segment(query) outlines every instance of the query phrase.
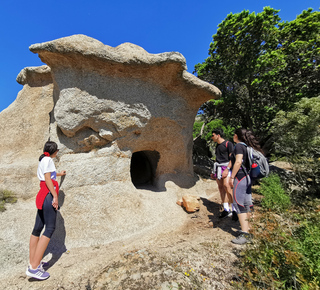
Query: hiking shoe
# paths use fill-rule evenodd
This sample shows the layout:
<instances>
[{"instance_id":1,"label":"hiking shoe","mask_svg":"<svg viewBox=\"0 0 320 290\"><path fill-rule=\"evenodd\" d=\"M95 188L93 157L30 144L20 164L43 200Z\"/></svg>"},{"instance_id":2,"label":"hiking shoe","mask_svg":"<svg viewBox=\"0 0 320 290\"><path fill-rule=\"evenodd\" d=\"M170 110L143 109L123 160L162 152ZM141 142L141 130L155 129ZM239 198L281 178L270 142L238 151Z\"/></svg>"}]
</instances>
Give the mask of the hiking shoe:
<instances>
[{"instance_id":1,"label":"hiking shoe","mask_svg":"<svg viewBox=\"0 0 320 290\"><path fill-rule=\"evenodd\" d=\"M50 274L43 269L42 264L40 264L35 270L31 269L28 265L28 267L26 271L26 275L33 278L40 280L44 280L49 278L50 276Z\"/></svg>"},{"instance_id":2,"label":"hiking shoe","mask_svg":"<svg viewBox=\"0 0 320 290\"><path fill-rule=\"evenodd\" d=\"M221 218L222 219L232 215L232 212L230 212L225 210L220 214L219 218Z\"/></svg>"},{"instance_id":3,"label":"hiking shoe","mask_svg":"<svg viewBox=\"0 0 320 290\"><path fill-rule=\"evenodd\" d=\"M235 238L236 239L231 240L231 242L235 244L242 245L248 243L252 242L251 241L251 237L252 238L250 234L249 233L241 232L240 235Z\"/></svg>"},{"instance_id":4,"label":"hiking shoe","mask_svg":"<svg viewBox=\"0 0 320 290\"><path fill-rule=\"evenodd\" d=\"M233 211L232 214L232 220L234 221L238 221L238 219L239 221L238 216L236 211Z\"/></svg>"}]
</instances>

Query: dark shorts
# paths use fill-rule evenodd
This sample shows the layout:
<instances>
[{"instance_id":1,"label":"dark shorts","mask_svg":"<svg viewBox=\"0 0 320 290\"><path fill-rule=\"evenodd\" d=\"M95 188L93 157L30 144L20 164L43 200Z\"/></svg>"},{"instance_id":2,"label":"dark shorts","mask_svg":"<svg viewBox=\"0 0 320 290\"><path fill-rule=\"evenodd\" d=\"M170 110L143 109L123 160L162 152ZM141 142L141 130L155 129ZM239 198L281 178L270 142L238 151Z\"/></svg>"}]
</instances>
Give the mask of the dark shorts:
<instances>
[{"instance_id":1,"label":"dark shorts","mask_svg":"<svg viewBox=\"0 0 320 290\"><path fill-rule=\"evenodd\" d=\"M42 234L50 239L55 229L57 212L53 206L52 205L53 197L51 193L49 192L46 197L44 202L42 210L38 210L35 223L34 228L32 232L32 235L39 237L44 227L45 227L45 232Z\"/></svg>"}]
</instances>

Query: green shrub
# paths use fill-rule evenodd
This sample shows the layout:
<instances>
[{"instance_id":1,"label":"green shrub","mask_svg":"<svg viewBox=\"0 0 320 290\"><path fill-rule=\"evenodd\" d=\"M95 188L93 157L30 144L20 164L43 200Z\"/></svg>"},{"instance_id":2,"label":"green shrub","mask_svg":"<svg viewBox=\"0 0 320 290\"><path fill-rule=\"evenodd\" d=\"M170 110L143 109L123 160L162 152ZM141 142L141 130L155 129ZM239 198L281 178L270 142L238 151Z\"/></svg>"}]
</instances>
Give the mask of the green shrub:
<instances>
[{"instance_id":1,"label":"green shrub","mask_svg":"<svg viewBox=\"0 0 320 290\"><path fill-rule=\"evenodd\" d=\"M252 289L296 289L297 283L297 274L301 266L303 257L296 249L291 237L291 228L283 225L283 220L269 212L265 212L263 218L255 225L253 230L254 238L251 244L246 247L242 259L242 277L241 288Z\"/></svg>"},{"instance_id":2,"label":"green shrub","mask_svg":"<svg viewBox=\"0 0 320 290\"><path fill-rule=\"evenodd\" d=\"M286 194L281 182L280 178L277 174L273 173L267 177L261 180L260 188L258 189L259 193L263 195L264 197L261 203L262 207L266 209L270 209L275 211L280 212L289 208L291 204L290 197Z\"/></svg>"},{"instance_id":3,"label":"green shrub","mask_svg":"<svg viewBox=\"0 0 320 290\"><path fill-rule=\"evenodd\" d=\"M295 240L296 246L299 252L303 255L302 264L298 275L299 281L303 286L304 284L304 289L316 289L320 287L320 223L319 225L320 216L319 212L313 212L311 215L311 219L303 221L298 229L294 233Z\"/></svg>"},{"instance_id":4,"label":"green shrub","mask_svg":"<svg viewBox=\"0 0 320 290\"><path fill-rule=\"evenodd\" d=\"M0 212L6 211L5 210L5 203L15 203L17 200L13 192L12 192L8 190L0 190Z\"/></svg>"},{"instance_id":5,"label":"green shrub","mask_svg":"<svg viewBox=\"0 0 320 290\"><path fill-rule=\"evenodd\" d=\"M252 232L254 236L252 243L248 245L245 249L241 259L242 267L241 266L242 278L238 286L242 289L300 289L307 290L320 289L320 200L315 198L311 201L306 198L301 199L301 206L296 206L288 211L280 214L275 214L271 211L264 211L259 214L253 226Z\"/></svg>"},{"instance_id":6,"label":"green shrub","mask_svg":"<svg viewBox=\"0 0 320 290\"><path fill-rule=\"evenodd\" d=\"M303 98L295 104L291 111L279 111L273 121L273 126L271 130L272 138L274 141L274 151L279 153L279 155L286 156L293 165L294 170L297 174L298 181L303 185L306 185L308 178L312 180L311 186L316 192L320 186L320 125L320 95L319 97L309 98Z\"/></svg>"}]
</instances>

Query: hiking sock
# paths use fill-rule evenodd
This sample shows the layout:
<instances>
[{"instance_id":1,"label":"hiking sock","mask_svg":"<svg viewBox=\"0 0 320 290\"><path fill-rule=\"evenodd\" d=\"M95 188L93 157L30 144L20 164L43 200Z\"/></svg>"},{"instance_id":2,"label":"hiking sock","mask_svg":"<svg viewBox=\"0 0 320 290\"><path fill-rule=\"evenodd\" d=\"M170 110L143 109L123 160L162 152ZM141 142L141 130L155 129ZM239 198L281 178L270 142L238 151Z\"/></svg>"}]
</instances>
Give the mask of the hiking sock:
<instances>
[{"instance_id":1,"label":"hiking sock","mask_svg":"<svg viewBox=\"0 0 320 290\"><path fill-rule=\"evenodd\" d=\"M38 269L38 267L43 263L41 263L34 269L33 268L31 264L29 262L29 268L32 270L34 270Z\"/></svg>"},{"instance_id":2,"label":"hiking sock","mask_svg":"<svg viewBox=\"0 0 320 290\"><path fill-rule=\"evenodd\" d=\"M223 203L224 210L228 212L230 211L229 204L227 203Z\"/></svg>"}]
</instances>

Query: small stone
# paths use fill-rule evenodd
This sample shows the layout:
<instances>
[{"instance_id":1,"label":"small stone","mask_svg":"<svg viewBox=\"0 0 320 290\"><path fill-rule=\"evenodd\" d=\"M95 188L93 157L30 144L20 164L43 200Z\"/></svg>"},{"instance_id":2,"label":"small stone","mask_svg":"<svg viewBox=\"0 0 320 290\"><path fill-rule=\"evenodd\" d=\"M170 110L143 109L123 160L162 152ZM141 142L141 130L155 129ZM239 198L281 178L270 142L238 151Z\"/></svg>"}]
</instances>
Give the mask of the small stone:
<instances>
[{"instance_id":1,"label":"small stone","mask_svg":"<svg viewBox=\"0 0 320 290\"><path fill-rule=\"evenodd\" d=\"M183 202L183 206L189 214L190 213L200 210L200 204L199 202L200 198L196 196L188 195L186 195L182 197Z\"/></svg>"}]
</instances>

